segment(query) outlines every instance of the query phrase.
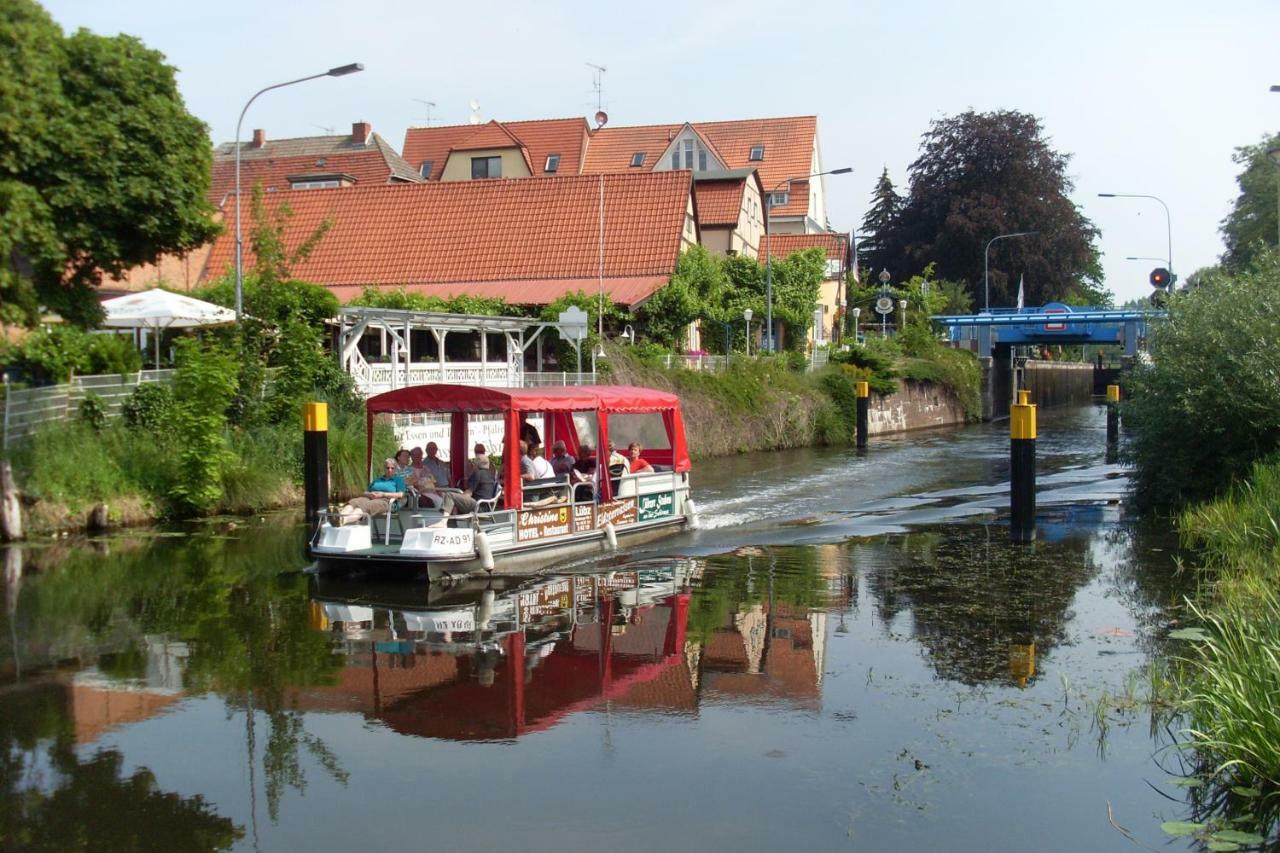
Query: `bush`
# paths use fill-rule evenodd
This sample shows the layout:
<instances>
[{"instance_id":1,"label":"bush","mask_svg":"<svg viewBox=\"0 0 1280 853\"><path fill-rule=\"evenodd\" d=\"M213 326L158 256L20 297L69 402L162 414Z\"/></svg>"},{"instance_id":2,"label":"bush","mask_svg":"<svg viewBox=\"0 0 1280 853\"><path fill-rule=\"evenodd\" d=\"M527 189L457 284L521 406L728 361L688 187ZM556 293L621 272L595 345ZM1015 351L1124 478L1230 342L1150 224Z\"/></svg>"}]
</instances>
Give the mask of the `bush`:
<instances>
[{"instance_id":1,"label":"bush","mask_svg":"<svg viewBox=\"0 0 1280 853\"><path fill-rule=\"evenodd\" d=\"M1127 398L1121 412L1131 436L1127 455L1135 467L1135 497L1146 505L1174 505L1219 493L1247 473L1252 463L1280 450L1280 313L1280 255L1267 251L1242 272L1208 277L1199 287L1177 294L1170 302L1168 319L1149 328L1152 363L1138 365L1127 378Z\"/></svg>"},{"instance_id":2,"label":"bush","mask_svg":"<svg viewBox=\"0 0 1280 853\"><path fill-rule=\"evenodd\" d=\"M64 503L74 510L84 505L134 491L111 451L111 442L87 423L74 420L48 426L33 433L28 440L19 444L13 453L13 462L26 494L34 498Z\"/></svg>"},{"instance_id":3,"label":"bush","mask_svg":"<svg viewBox=\"0 0 1280 853\"><path fill-rule=\"evenodd\" d=\"M3 356L4 361L20 369L33 380L60 383L66 383L73 373L81 375L137 372L143 361L128 337L114 334L92 334L74 326L60 324L33 330L24 336L18 344L7 349Z\"/></svg>"},{"instance_id":4,"label":"bush","mask_svg":"<svg viewBox=\"0 0 1280 853\"><path fill-rule=\"evenodd\" d=\"M136 429L157 432L168 428L175 402L173 392L168 385L157 383L146 383L138 386L122 404L122 416L126 424Z\"/></svg>"},{"instance_id":5,"label":"bush","mask_svg":"<svg viewBox=\"0 0 1280 853\"><path fill-rule=\"evenodd\" d=\"M96 431L100 431L105 427L107 420L107 413L102 397L89 391L82 400L78 408L77 413L79 420L86 424Z\"/></svg>"}]
</instances>

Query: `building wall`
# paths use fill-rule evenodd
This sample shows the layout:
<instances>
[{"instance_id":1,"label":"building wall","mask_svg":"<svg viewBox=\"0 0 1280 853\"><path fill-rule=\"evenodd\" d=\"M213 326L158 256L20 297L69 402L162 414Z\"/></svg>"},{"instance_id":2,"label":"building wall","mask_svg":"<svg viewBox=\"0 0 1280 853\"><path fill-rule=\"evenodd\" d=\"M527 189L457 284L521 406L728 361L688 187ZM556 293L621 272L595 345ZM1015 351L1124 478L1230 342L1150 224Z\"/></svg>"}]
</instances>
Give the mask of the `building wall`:
<instances>
[{"instance_id":1,"label":"building wall","mask_svg":"<svg viewBox=\"0 0 1280 853\"><path fill-rule=\"evenodd\" d=\"M736 249L736 243L741 242L735 239L737 234L736 230L726 227L717 226L713 227L703 226L701 230L701 245L711 253L725 256L731 249Z\"/></svg>"},{"instance_id":2,"label":"building wall","mask_svg":"<svg viewBox=\"0 0 1280 853\"><path fill-rule=\"evenodd\" d=\"M752 257L760 257L764 235L763 202L755 180L747 180L744 194L738 227L735 233L737 244L730 247L740 254Z\"/></svg>"},{"instance_id":3,"label":"building wall","mask_svg":"<svg viewBox=\"0 0 1280 853\"><path fill-rule=\"evenodd\" d=\"M907 380L901 382L899 390L889 396L872 395L868 415L869 434L873 435L952 425L966 424L963 408L953 393L944 386Z\"/></svg>"},{"instance_id":4,"label":"building wall","mask_svg":"<svg viewBox=\"0 0 1280 853\"><path fill-rule=\"evenodd\" d=\"M827 222L827 217L825 203L825 176L810 179L810 186L808 216L811 221L808 225L807 233L818 233L825 229ZM811 174L817 174L823 171L821 155L816 132L814 134Z\"/></svg>"},{"instance_id":5,"label":"building wall","mask_svg":"<svg viewBox=\"0 0 1280 853\"><path fill-rule=\"evenodd\" d=\"M811 233L806 230L806 221L796 218L778 219L780 218L772 218L770 222L771 233L776 234L798 234Z\"/></svg>"},{"instance_id":6,"label":"building wall","mask_svg":"<svg viewBox=\"0 0 1280 853\"><path fill-rule=\"evenodd\" d=\"M833 338L834 326L838 314L840 297L843 291L841 279L826 279L821 283L818 298L818 304L823 307L823 331L821 337L823 343L830 343ZM811 342L813 337L811 332L810 338Z\"/></svg>"},{"instance_id":7,"label":"building wall","mask_svg":"<svg viewBox=\"0 0 1280 853\"><path fill-rule=\"evenodd\" d=\"M441 175L440 181L471 180L471 162L473 158L499 156L502 162L502 178L528 177L532 175L519 149L515 148L504 148L502 149L485 149L469 151L459 151L451 153Z\"/></svg>"},{"instance_id":8,"label":"building wall","mask_svg":"<svg viewBox=\"0 0 1280 853\"><path fill-rule=\"evenodd\" d=\"M699 231L694 213L693 200L692 192L687 203L684 227L682 233L680 252L682 253L695 245L699 244Z\"/></svg>"}]
</instances>

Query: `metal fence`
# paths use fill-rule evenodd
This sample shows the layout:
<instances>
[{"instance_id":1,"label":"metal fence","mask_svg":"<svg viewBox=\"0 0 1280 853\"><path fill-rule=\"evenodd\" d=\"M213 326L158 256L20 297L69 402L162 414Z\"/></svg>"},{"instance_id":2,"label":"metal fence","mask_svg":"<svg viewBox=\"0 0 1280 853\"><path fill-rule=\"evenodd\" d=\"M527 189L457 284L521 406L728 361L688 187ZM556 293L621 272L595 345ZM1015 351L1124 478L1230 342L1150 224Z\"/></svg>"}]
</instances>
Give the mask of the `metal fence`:
<instances>
[{"instance_id":1,"label":"metal fence","mask_svg":"<svg viewBox=\"0 0 1280 853\"><path fill-rule=\"evenodd\" d=\"M11 388L6 377L3 407L3 447L7 448L14 442L28 436L42 424L64 420L76 415L83 400L91 394L99 398L108 417L118 417L124 400L141 384L152 382L171 383L175 370L148 370L132 374L121 374L75 377L67 384L24 389Z\"/></svg>"},{"instance_id":2,"label":"metal fence","mask_svg":"<svg viewBox=\"0 0 1280 853\"><path fill-rule=\"evenodd\" d=\"M669 354L664 356L666 368L680 368L697 371L716 372L723 371L728 364L728 357L721 355L692 355L688 354L676 355Z\"/></svg>"},{"instance_id":3,"label":"metal fence","mask_svg":"<svg viewBox=\"0 0 1280 853\"><path fill-rule=\"evenodd\" d=\"M593 385L598 383L596 374L589 372L525 372L522 378L524 387L568 386L579 385Z\"/></svg>"}]
</instances>

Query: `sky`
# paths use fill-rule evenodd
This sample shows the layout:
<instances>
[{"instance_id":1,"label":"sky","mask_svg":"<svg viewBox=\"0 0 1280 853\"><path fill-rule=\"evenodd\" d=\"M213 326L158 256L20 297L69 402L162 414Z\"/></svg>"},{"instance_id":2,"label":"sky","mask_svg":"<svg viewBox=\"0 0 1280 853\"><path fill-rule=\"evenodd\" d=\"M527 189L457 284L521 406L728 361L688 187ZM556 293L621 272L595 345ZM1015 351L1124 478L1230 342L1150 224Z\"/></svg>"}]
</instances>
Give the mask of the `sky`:
<instances>
[{"instance_id":1,"label":"sky","mask_svg":"<svg viewBox=\"0 0 1280 853\"><path fill-rule=\"evenodd\" d=\"M968 110L1013 109L1036 114L1055 149L1071 155L1072 198L1100 229L1106 285L1120 301L1147 296L1150 261L1127 261L1126 256L1169 257L1181 278L1217 260L1223 249L1218 228L1237 193L1232 150L1280 130L1280 94L1267 91L1280 81L1280 3L1275 0L1015 2L768 2L632 4L554 0L525 4L491 1L484 4L229 0L217 4L151 0L48 0L44 5L64 28L135 35L174 64L188 109L208 124L216 143L234 139L237 116L252 93L265 86L360 61L367 70L344 78L323 78L265 94L248 110L243 133L263 127L271 139L349 131L352 121L366 121L399 149L407 127L427 123L429 100L431 124L466 123L473 98L484 121L589 116L597 109L589 63L605 66L603 101L612 125L817 114L824 167L854 167L853 174L827 178L830 225L844 231L861 223L882 167L903 191L929 121ZM1098 198L1099 191L1158 196L1170 208L1171 246L1163 207L1155 200Z\"/></svg>"}]
</instances>

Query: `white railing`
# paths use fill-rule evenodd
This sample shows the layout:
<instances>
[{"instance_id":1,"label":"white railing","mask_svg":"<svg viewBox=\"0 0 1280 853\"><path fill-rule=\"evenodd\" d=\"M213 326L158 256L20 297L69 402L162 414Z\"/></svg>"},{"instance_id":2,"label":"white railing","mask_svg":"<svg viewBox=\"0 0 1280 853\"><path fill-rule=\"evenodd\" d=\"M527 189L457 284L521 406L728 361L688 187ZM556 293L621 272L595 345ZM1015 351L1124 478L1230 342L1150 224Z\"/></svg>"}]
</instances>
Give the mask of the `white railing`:
<instances>
[{"instance_id":1,"label":"white railing","mask_svg":"<svg viewBox=\"0 0 1280 853\"><path fill-rule=\"evenodd\" d=\"M109 418L119 416L124 400L141 384L152 382L171 383L175 370L147 370L132 374L119 374L75 377L67 384L25 389L13 389L6 380L5 387L2 440L5 449L14 441L27 437L41 424L64 420L76 416L82 401L91 393L102 400L104 411Z\"/></svg>"},{"instance_id":2,"label":"white railing","mask_svg":"<svg viewBox=\"0 0 1280 853\"><path fill-rule=\"evenodd\" d=\"M713 372L722 372L728 364L728 357L721 355L691 355L687 354L677 355L668 354L664 357L666 368L680 368L689 370Z\"/></svg>"},{"instance_id":3,"label":"white railing","mask_svg":"<svg viewBox=\"0 0 1280 853\"><path fill-rule=\"evenodd\" d=\"M411 363L406 371L404 365L385 362L367 362L362 358L351 358L347 367L359 390L367 396L402 387L441 383L491 387L519 387L521 370L507 362L447 362L443 367L437 362Z\"/></svg>"},{"instance_id":4,"label":"white railing","mask_svg":"<svg viewBox=\"0 0 1280 853\"><path fill-rule=\"evenodd\" d=\"M596 375L588 372L579 373L573 372L539 372L535 373L524 373L523 378L523 387L567 386L578 385L593 385L597 383Z\"/></svg>"}]
</instances>

